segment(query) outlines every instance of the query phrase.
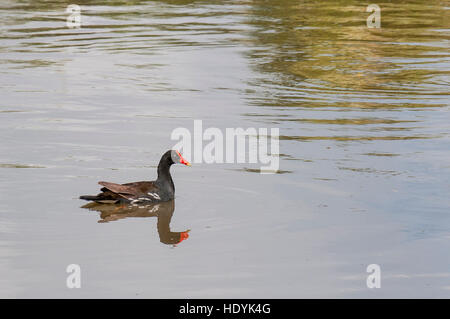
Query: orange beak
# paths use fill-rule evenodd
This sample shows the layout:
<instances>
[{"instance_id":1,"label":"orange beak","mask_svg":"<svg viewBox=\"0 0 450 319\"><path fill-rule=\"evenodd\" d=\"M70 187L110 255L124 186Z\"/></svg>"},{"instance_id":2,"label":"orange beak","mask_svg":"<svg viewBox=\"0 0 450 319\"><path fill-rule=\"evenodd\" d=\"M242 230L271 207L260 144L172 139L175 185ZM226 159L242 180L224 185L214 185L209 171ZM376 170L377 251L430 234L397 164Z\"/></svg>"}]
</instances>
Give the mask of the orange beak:
<instances>
[{"instance_id":1,"label":"orange beak","mask_svg":"<svg viewBox=\"0 0 450 319\"><path fill-rule=\"evenodd\" d=\"M181 154L177 151L178 156L179 154L180 159L180 163L188 166L191 166L191 164L181 156Z\"/></svg>"}]
</instances>

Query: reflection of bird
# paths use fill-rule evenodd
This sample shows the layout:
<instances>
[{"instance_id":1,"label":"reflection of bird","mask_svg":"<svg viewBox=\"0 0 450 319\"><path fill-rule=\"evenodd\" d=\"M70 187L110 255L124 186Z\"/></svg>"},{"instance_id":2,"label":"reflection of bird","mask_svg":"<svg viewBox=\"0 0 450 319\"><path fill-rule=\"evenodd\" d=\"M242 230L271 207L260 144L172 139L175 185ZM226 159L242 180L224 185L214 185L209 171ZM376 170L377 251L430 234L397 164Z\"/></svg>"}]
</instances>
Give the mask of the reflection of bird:
<instances>
[{"instance_id":1,"label":"reflection of bird","mask_svg":"<svg viewBox=\"0 0 450 319\"><path fill-rule=\"evenodd\" d=\"M100 219L99 222L108 222L130 217L158 217L157 227L160 239L161 242L165 244L177 244L189 237L189 230L182 232L172 232L170 229L170 223L175 207L173 199L169 201L155 204L140 206L142 205L118 204L105 204L93 202L87 204L81 207L91 210L100 212L101 221Z\"/></svg>"},{"instance_id":2,"label":"reflection of bird","mask_svg":"<svg viewBox=\"0 0 450 319\"><path fill-rule=\"evenodd\" d=\"M99 182L100 185L104 186L101 190L102 192L95 196L88 195L80 196L81 199L104 203L130 203L140 203L148 204L167 201L174 199L175 189L173 181L170 172L170 167L172 164L179 163L190 166L191 164L183 158L179 152L174 150L169 150L162 156L157 169L158 176L156 181L146 181L123 184L118 184L106 182Z\"/></svg>"}]
</instances>

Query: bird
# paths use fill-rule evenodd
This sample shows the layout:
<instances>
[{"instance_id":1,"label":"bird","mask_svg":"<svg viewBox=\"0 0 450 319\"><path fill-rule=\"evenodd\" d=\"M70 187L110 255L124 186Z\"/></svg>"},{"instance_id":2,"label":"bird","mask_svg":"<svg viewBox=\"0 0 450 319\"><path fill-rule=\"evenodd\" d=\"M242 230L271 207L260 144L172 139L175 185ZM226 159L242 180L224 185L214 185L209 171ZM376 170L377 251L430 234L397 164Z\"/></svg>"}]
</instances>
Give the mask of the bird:
<instances>
[{"instance_id":1,"label":"bird","mask_svg":"<svg viewBox=\"0 0 450 319\"><path fill-rule=\"evenodd\" d=\"M144 181L120 184L101 181L97 183L103 186L100 193L96 195L83 195L79 197L80 199L108 204L113 203L126 203L139 205L152 204L160 202L165 202L174 199L175 193L175 187L170 172L170 168L172 164L183 164L188 166L192 165L176 150L167 150L162 156L158 165L157 172L158 175L156 181Z\"/></svg>"}]
</instances>

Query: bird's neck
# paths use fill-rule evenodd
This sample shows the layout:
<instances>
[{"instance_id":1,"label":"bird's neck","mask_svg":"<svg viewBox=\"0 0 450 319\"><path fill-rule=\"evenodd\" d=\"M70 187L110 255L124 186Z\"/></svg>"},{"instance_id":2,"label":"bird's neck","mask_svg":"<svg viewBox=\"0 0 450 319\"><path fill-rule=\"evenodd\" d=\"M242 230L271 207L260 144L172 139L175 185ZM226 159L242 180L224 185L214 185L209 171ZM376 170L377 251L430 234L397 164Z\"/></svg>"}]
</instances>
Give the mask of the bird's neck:
<instances>
[{"instance_id":1,"label":"bird's neck","mask_svg":"<svg viewBox=\"0 0 450 319\"><path fill-rule=\"evenodd\" d=\"M158 166L158 170L157 171L158 175L157 179L157 183L163 186L168 187L169 190L173 192L175 191L174 185L170 172L170 166L167 162L163 161L161 161Z\"/></svg>"}]
</instances>

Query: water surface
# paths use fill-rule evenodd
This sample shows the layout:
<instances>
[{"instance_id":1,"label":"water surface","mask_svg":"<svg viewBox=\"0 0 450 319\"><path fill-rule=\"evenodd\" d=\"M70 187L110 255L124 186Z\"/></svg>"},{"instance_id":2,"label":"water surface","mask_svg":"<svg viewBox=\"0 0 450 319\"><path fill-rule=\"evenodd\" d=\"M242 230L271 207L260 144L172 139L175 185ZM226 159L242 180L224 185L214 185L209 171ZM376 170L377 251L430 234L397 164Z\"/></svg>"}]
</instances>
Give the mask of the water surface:
<instances>
[{"instance_id":1,"label":"water surface","mask_svg":"<svg viewBox=\"0 0 450 319\"><path fill-rule=\"evenodd\" d=\"M66 1L8 0L0 3L0 297L123 297L127 298L282 297L450 297L449 195L450 159L449 120L449 42L448 7L441 1L376 2L382 8L381 29L366 28L366 4L358 1L134 1L74 1L82 7L82 28L66 28ZM175 245L162 242L156 215L139 212L116 214L84 209L78 195L98 192L97 181L128 182L154 178L160 155L174 144L169 135L177 126L192 129L195 119L202 119L204 127L278 127L280 131L280 174L262 175L254 164L197 164L190 168L177 166L172 169L177 191L175 210L170 213L170 233L190 230L188 239ZM65 268L74 262L82 268L82 289L67 289ZM379 263L382 271L382 289L366 288L366 266Z\"/></svg>"}]
</instances>

